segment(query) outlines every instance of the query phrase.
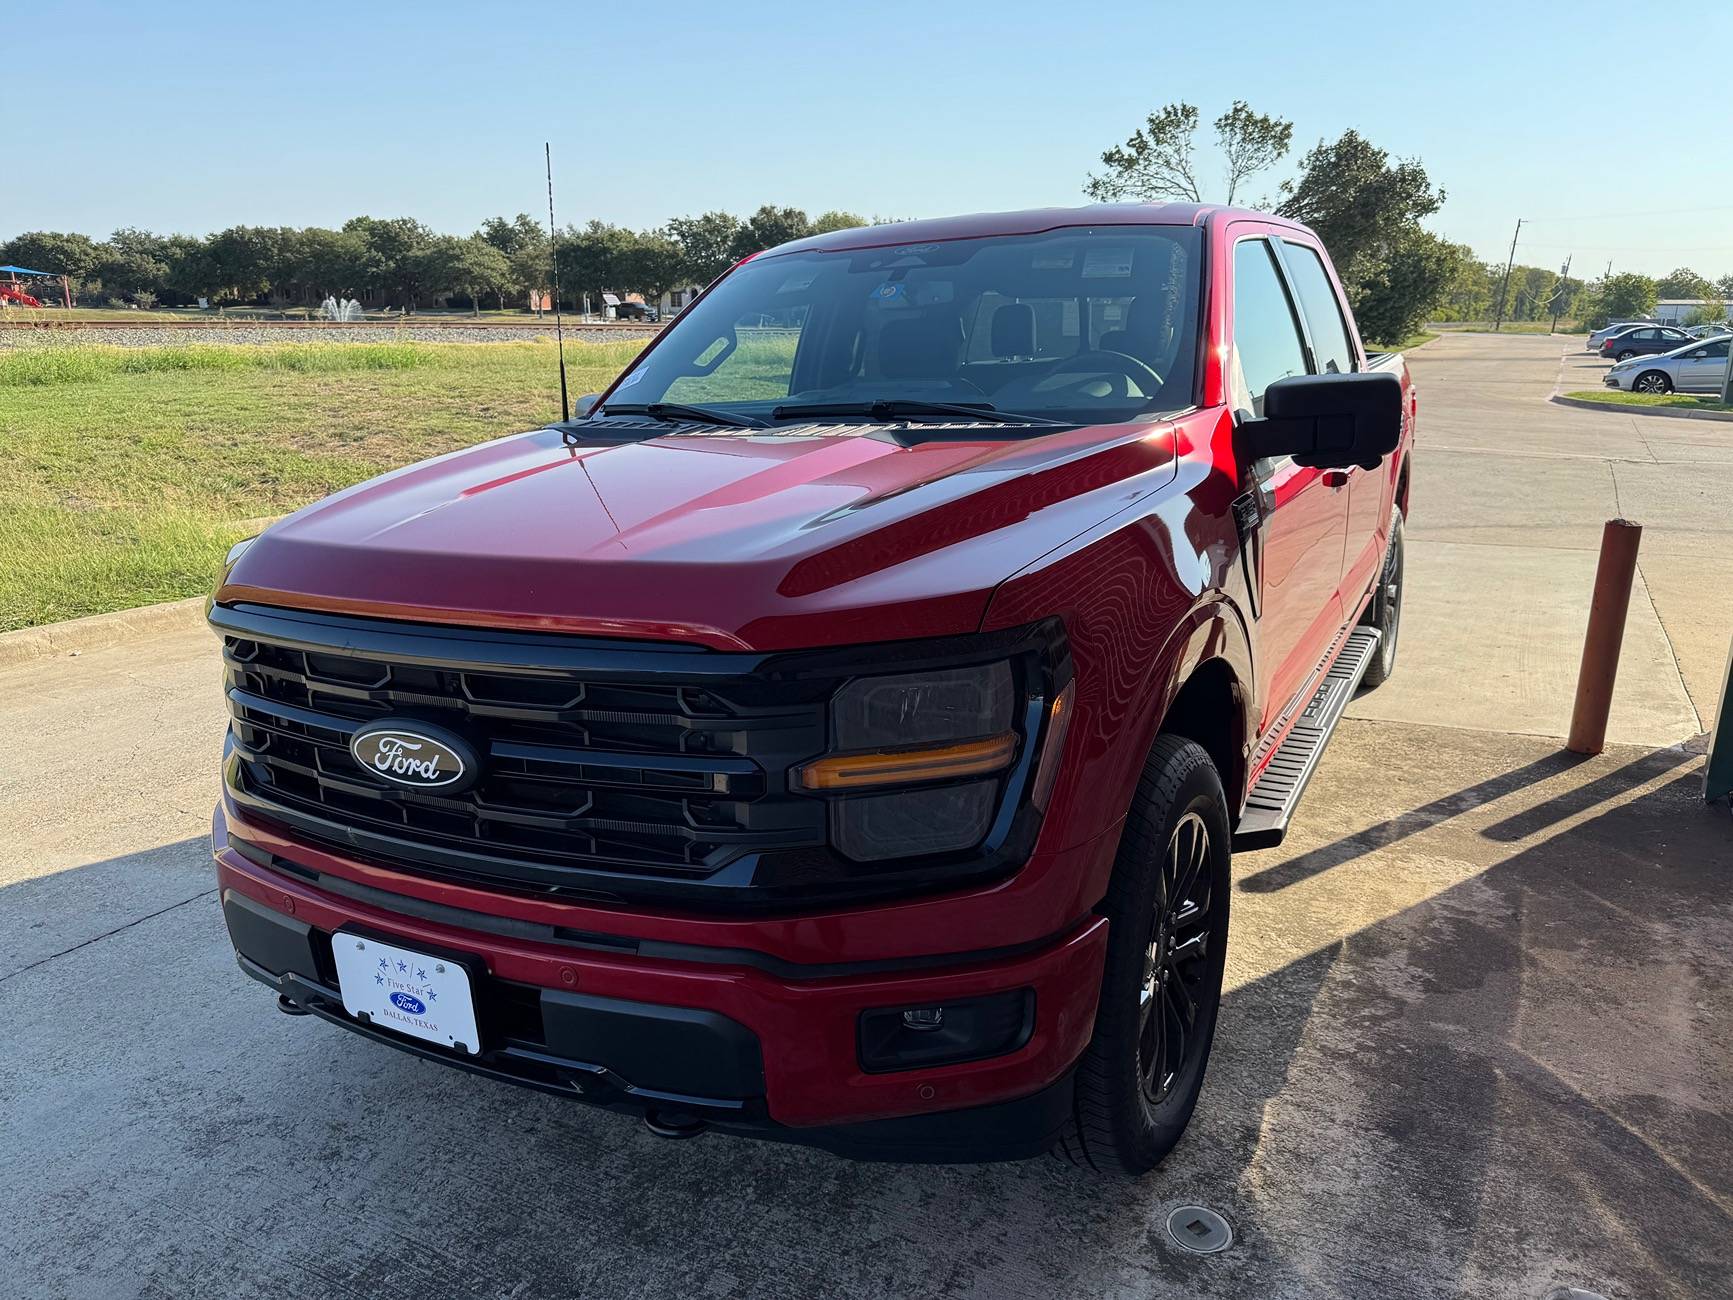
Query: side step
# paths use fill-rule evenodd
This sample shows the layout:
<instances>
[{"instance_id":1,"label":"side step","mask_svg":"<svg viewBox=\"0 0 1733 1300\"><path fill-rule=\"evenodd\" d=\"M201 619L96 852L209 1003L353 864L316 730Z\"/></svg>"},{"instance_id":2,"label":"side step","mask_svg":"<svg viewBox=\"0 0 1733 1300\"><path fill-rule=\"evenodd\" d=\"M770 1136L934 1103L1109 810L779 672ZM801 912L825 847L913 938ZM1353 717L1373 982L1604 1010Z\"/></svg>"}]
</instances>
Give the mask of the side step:
<instances>
[{"instance_id":1,"label":"side step","mask_svg":"<svg viewBox=\"0 0 1733 1300\"><path fill-rule=\"evenodd\" d=\"M1235 852L1279 846L1322 753L1378 649L1382 633L1371 627L1356 627L1314 694L1250 791L1244 812L1231 842Z\"/></svg>"}]
</instances>

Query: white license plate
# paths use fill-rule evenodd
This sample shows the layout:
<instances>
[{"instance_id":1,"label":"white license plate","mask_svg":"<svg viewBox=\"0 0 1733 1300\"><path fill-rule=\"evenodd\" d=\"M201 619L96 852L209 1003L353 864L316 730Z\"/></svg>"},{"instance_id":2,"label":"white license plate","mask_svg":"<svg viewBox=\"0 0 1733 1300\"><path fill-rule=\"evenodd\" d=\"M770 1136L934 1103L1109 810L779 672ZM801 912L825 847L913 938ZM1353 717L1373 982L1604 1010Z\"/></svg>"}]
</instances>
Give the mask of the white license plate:
<instances>
[{"instance_id":1,"label":"white license plate","mask_svg":"<svg viewBox=\"0 0 1733 1300\"><path fill-rule=\"evenodd\" d=\"M333 936L333 951L344 1008L351 1014L392 1030L473 1054L479 1054L479 1036L468 970L458 963L340 931Z\"/></svg>"}]
</instances>

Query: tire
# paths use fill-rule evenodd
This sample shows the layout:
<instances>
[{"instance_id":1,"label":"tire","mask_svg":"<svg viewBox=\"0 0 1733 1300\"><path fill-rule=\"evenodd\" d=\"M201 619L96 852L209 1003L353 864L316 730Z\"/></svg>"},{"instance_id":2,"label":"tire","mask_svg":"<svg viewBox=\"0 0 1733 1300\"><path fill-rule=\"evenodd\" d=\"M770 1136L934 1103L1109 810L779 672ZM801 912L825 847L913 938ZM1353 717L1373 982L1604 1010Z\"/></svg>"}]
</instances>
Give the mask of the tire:
<instances>
[{"instance_id":1,"label":"tire","mask_svg":"<svg viewBox=\"0 0 1733 1300\"><path fill-rule=\"evenodd\" d=\"M1109 920L1108 948L1093 1037L1076 1070L1073 1114L1060 1140L1059 1155L1098 1172L1137 1176L1155 1167L1178 1143L1192 1115L1205 1074L1219 1008L1227 938L1230 846L1228 815L1219 775L1205 750L1195 742L1163 734L1149 752L1125 826L1102 912ZM1158 946L1164 957L1151 961Z\"/></svg>"},{"instance_id":2,"label":"tire","mask_svg":"<svg viewBox=\"0 0 1733 1300\"><path fill-rule=\"evenodd\" d=\"M1390 535L1377 589L1361 620L1362 625L1378 628L1382 635L1378 651L1360 683L1366 689L1376 688L1388 679L1395 669L1402 609L1405 571L1404 520L1400 507L1392 507Z\"/></svg>"},{"instance_id":3,"label":"tire","mask_svg":"<svg viewBox=\"0 0 1733 1300\"><path fill-rule=\"evenodd\" d=\"M1632 384L1632 392L1664 394L1673 392L1673 385L1668 375L1659 371L1647 371L1636 377Z\"/></svg>"},{"instance_id":4,"label":"tire","mask_svg":"<svg viewBox=\"0 0 1733 1300\"><path fill-rule=\"evenodd\" d=\"M1637 355L1633 350L1627 350L1616 353L1615 360L1622 361L1629 359Z\"/></svg>"}]
</instances>

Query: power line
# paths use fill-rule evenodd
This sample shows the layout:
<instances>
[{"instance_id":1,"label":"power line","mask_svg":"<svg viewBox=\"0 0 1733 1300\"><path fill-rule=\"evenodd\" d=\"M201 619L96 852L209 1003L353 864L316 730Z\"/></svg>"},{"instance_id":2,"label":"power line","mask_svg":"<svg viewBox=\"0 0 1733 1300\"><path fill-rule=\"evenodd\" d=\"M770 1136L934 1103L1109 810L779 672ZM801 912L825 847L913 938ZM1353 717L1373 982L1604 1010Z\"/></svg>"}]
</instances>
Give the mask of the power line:
<instances>
[{"instance_id":1,"label":"power line","mask_svg":"<svg viewBox=\"0 0 1733 1300\"><path fill-rule=\"evenodd\" d=\"M1567 216L1545 217L1538 219L1529 219L1530 223L1539 222L1545 223L1582 220L1609 220L1635 217L1733 211L1733 205L1719 205L1706 207L1657 209L1616 213L1588 214L1572 214Z\"/></svg>"}]
</instances>

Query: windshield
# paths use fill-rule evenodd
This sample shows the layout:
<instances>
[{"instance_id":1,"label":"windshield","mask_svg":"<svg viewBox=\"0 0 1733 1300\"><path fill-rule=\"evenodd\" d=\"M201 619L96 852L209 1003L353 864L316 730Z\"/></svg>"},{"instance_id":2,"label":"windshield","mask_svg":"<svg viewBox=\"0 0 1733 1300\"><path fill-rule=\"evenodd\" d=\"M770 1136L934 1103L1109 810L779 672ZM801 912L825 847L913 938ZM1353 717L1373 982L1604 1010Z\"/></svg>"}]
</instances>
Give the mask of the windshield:
<instances>
[{"instance_id":1,"label":"windshield","mask_svg":"<svg viewBox=\"0 0 1733 1300\"><path fill-rule=\"evenodd\" d=\"M765 419L842 415L847 411L801 412L803 406L862 408L875 403L900 403L899 419L924 403L957 404L1074 423L1108 422L1192 405L1199 311L1200 232L1188 226L1071 228L1037 235L940 241L869 250L775 254L747 262L685 313L611 396L606 407L679 404Z\"/></svg>"}]
</instances>

